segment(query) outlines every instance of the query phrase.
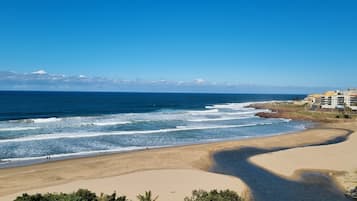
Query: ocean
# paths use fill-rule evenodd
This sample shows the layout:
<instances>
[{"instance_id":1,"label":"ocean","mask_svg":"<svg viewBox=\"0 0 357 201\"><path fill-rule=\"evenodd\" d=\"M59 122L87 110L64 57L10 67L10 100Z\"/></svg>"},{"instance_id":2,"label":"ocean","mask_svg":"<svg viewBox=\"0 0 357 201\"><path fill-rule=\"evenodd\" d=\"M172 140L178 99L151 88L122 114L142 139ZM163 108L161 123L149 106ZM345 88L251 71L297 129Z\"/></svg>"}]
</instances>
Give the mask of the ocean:
<instances>
[{"instance_id":1,"label":"ocean","mask_svg":"<svg viewBox=\"0 0 357 201\"><path fill-rule=\"evenodd\" d=\"M302 99L305 95L253 94L214 94L168 93L136 93L92 92L27 92L1 91L0 96L0 167L47 161L49 156L52 160L134 150L222 141L281 134L305 129L309 123L287 119L268 119L256 117L257 112L266 111L245 107L255 102Z\"/></svg>"}]
</instances>

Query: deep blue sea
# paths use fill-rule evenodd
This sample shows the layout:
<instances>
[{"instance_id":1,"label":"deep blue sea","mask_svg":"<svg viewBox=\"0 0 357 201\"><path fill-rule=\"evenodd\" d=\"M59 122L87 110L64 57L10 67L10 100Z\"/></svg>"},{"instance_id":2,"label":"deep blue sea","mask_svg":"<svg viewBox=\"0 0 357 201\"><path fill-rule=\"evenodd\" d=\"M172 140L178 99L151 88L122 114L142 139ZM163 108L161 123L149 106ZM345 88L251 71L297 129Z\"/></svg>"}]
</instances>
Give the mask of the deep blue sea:
<instances>
[{"instance_id":1,"label":"deep blue sea","mask_svg":"<svg viewBox=\"0 0 357 201\"><path fill-rule=\"evenodd\" d=\"M272 135L301 130L305 128L308 123L286 119L265 119L254 116L257 112L264 111L245 107L254 102L302 99L305 95L237 94L201 94L179 93L124 93L90 92L14 92L2 91L0 96L0 166L26 161L44 161L49 155L52 159L56 159L89 155L161 147L203 143Z\"/></svg>"}]
</instances>

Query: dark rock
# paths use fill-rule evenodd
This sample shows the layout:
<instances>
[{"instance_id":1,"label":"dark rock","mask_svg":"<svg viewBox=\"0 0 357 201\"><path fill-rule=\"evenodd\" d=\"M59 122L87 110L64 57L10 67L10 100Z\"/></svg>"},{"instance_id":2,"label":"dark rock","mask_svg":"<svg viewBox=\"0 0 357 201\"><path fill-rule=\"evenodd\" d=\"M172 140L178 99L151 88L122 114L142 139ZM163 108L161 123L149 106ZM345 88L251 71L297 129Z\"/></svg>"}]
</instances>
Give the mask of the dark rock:
<instances>
[{"instance_id":1,"label":"dark rock","mask_svg":"<svg viewBox=\"0 0 357 201\"><path fill-rule=\"evenodd\" d=\"M348 191L347 191L345 195L350 198L357 200L357 185L355 188Z\"/></svg>"}]
</instances>

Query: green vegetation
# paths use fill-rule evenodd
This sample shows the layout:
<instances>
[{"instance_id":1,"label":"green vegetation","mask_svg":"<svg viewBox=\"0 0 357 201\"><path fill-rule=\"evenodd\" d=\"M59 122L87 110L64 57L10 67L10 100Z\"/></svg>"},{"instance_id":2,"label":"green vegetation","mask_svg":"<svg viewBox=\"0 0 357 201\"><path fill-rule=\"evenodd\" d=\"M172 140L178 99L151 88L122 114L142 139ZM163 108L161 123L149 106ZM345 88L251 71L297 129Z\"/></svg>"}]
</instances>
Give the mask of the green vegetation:
<instances>
[{"instance_id":1,"label":"green vegetation","mask_svg":"<svg viewBox=\"0 0 357 201\"><path fill-rule=\"evenodd\" d=\"M191 197L187 197L183 200L186 201L243 201L243 200L236 192L228 190L221 191L213 190L209 192L201 190L194 190Z\"/></svg>"},{"instance_id":2,"label":"green vegetation","mask_svg":"<svg viewBox=\"0 0 357 201\"><path fill-rule=\"evenodd\" d=\"M14 201L130 201L124 196L119 196L118 198L115 192L111 195L107 195L102 193L98 197L95 193L85 189L80 189L76 192L70 193L69 194L63 193L56 193L38 194L30 195L25 193L21 196L17 197ZM201 190L193 190L191 197L184 198L184 201L244 201L236 192L228 190L221 191L213 190L209 192ZM151 191L147 191L142 195L138 195L137 197L139 201L158 201L158 196L153 197L153 196Z\"/></svg>"},{"instance_id":3,"label":"green vegetation","mask_svg":"<svg viewBox=\"0 0 357 201\"><path fill-rule=\"evenodd\" d=\"M258 113L258 116L266 117L287 118L299 120L306 120L322 122L332 122L350 120L357 119L357 113L352 111L347 107L343 110L333 110L321 109L311 110L308 104L297 104L286 102L279 102L275 103L252 104L251 106L258 109L268 109L273 111L276 113Z\"/></svg>"},{"instance_id":4,"label":"green vegetation","mask_svg":"<svg viewBox=\"0 0 357 201\"><path fill-rule=\"evenodd\" d=\"M138 195L137 197L139 201L155 201L159 198L158 197L157 195L155 198L152 198L152 194L151 191L146 191L144 195Z\"/></svg>"},{"instance_id":5,"label":"green vegetation","mask_svg":"<svg viewBox=\"0 0 357 201\"><path fill-rule=\"evenodd\" d=\"M102 194L98 196L94 193L88 190L84 189L80 189L76 192L70 193L71 194L61 193L59 194L55 193L39 194L30 195L26 193L25 193L21 196L17 197L14 201L128 201L125 196L116 197L116 193L109 195Z\"/></svg>"}]
</instances>

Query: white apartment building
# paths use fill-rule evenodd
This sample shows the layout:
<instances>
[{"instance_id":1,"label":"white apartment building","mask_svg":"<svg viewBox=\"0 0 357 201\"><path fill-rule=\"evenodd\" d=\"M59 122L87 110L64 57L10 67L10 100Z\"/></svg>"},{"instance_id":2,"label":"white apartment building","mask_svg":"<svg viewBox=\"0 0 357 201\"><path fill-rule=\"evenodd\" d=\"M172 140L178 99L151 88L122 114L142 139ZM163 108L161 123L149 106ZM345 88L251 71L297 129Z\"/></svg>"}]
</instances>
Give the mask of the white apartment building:
<instances>
[{"instance_id":1,"label":"white apartment building","mask_svg":"<svg viewBox=\"0 0 357 201\"><path fill-rule=\"evenodd\" d=\"M346 99L345 101L347 106L351 108L352 110L357 111L357 89L351 89L347 91Z\"/></svg>"},{"instance_id":2,"label":"white apartment building","mask_svg":"<svg viewBox=\"0 0 357 201\"><path fill-rule=\"evenodd\" d=\"M357 111L357 89L349 89L345 91L329 91L325 93L321 96L321 108L326 109L342 109L346 106L350 108L355 111Z\"/></svg>"}]
</instances>

